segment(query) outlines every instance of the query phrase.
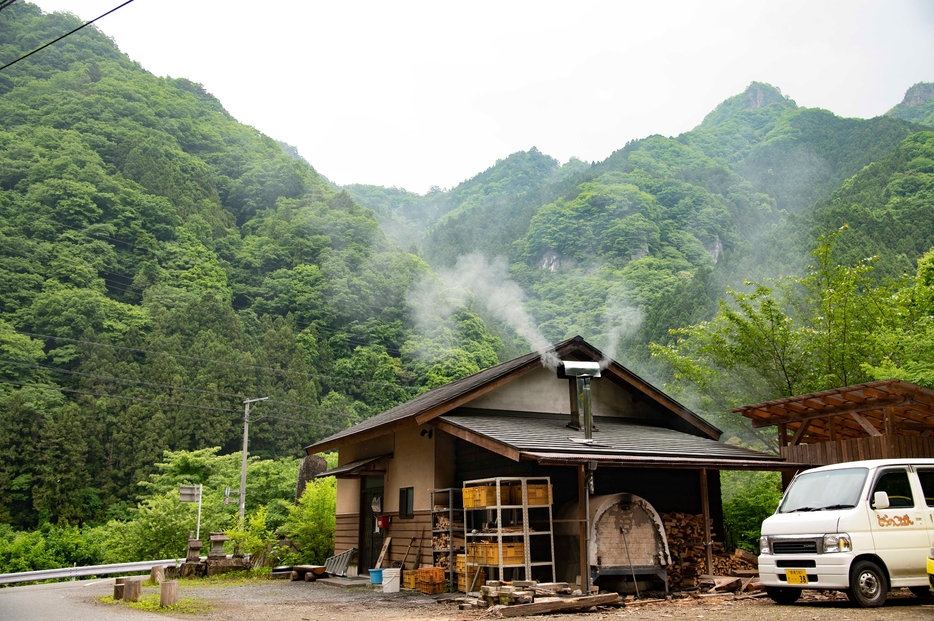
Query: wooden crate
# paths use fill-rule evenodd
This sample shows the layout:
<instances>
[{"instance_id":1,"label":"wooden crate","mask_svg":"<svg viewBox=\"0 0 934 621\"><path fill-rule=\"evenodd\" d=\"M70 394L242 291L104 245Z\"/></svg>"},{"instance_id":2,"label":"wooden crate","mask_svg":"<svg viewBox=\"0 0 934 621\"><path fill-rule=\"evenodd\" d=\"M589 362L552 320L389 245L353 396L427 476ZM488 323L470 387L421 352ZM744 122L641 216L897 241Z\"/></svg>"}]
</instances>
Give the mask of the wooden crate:
<instances>
[{"instance_id":1,"label":"wooden crate","mask_svg":"<svg viewBox=\"0 0 934 621\"><path fill-rule=\"evenodd\" d=\"M485 585L485 580L486 576L485 572L482 568L475 577L475 572L473 569L469 574L459 573L457 575L457 590L466 593L468 588L472 585L474 590L479 590L479 587Z\"/></svg>"},{"instance_id":2,"label":"wooden crate","mask_svg":"<svg viewBox=\"0 0 934 621\"><path fill-rule=\"evenodd\" d=\"M419 589L422 594L439 594L447 591L447 581L443 580L439 582L421 581L420 579L419 584Z\"/></svg>"},{"instance_id":3,"label":"wooden crate","mask_svg":"<svg viewBox=\"0 0 934 621\"><path fill-rule=\"evenodd\" d=\"M419 574L418 570L403 570L402 575L402 587L409 589L419 589Z\"/></svg>"}]
</instances>

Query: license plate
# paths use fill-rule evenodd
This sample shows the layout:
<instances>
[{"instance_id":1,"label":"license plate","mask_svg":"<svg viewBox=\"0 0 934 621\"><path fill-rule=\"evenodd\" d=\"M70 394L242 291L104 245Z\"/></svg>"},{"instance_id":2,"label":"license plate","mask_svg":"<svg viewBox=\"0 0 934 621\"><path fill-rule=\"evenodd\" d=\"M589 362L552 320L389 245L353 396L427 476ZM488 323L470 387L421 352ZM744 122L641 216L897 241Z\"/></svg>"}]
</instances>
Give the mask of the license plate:
<instances>
[{"instance_id":1,"label":"license plate","mask_svg":"<svg viewBox=\"0 0 934 621\"><path fill-rule=\"evenodd\" d=\"M808 584L808 579L806 570L800 569L786 569L786 580L787 584L792 584L803 585Z\"/></svg>"}]
</instances>

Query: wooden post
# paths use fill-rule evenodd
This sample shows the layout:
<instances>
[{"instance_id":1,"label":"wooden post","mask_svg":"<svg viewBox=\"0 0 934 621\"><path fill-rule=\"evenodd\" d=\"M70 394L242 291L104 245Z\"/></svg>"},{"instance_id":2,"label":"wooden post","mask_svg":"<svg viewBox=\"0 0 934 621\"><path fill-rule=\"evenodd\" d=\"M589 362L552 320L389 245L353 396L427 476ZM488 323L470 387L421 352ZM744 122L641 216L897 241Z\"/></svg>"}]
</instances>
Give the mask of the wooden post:
<instances>
[{"instance_id":1,"label":"wooden post","mask_svg":"<svg viewBox=\"0 0 934 621\"><path fill-rule=\"evenodd\" d=\"M714 570L713 565L711 527L710 508L709 504L707 470L705 467L700 470L700 480L702 509L704 524L704 542L706 554L706 560L707 574L712 576Z\"/></svg>"},{"instance_id":2,"label":"wooden post","mask_svg":"<svg viewBox=\"0 0 934 621\"><path fill-rule=\"evenodd\" d=\"M786 423L778 423L777 427L778 433L779 446L784 448L787 444L787 438Z\"/></svg>"},{"instance_id":3,"label":"wooden post","mask_svg":"<svg viewBox=\"0 0 934 621\"><path fill-rule=\"evenodd\" d=\"M155 566L151 568L150 577L150 581L156 584L161 584L165 581L164 568L161 566Z\"/></svg>"},{"instance_id":4,"label":"wooden post","mask_svg":"<svg viewBox=\"0 0 934 621\"><path fill-rule=\"evenodd\" d=\"M830 441L835 443L837 439L836 430L835 416L831 416L828 421L829 429Z\"/></svg>"},{"instance_id":5,"label":"wooden post","mask_svg":"<svg viewBox=\"0 0 934 621\"><path fill-rule=\"evenodd\" d=\"M128 579L124 584L123 601L139 602L141 598L141 591L142 579L136 578Z\"/></svg>"},{"instance_id":6,"label":"wooden post","mask_svg":"<svg viewBox=\"0 0 934 621\"><path fill-rule=\"evenodd\" d=\"M114 588L114 592L113 596L114 600L122 600L124 593L124 587L126 579L125 577L119 577L115 579Z\"/></svg>"},{"instance_id":7,"label":"wooden post","mask_svg":"<svg viewBox=\"0 0 934 621\"><path fill-rule=\"evenodd\" d=\"M883 454L884 458L894 458L893 441L896 432L895 417L895 412L893 406L888 406L884 408L885 421L884 421L885 435L883 449L884 453Z\"/></svg>"},{"instance_id":8,"label":"wooden post","mask_svg":"<svg viewBox=\"0 0 934 621\"><path fill-rule=\"evenodd\" d=\"M586 464L580 464L578 471L578 510L580 547L580 589L583 594L589 594L590 586L589 545L589 489Z\"/></svg>"},{"instance_id":9,"label":"wooden post","mask_svg":"<svg viewBox=\"0 0 934 621\"><path fill-rule=\"evenodd\" d=\"M175 606L178 602L178 581L165 581L161 583L160 594L160 607Z\"/></svg>"}]
</instances>

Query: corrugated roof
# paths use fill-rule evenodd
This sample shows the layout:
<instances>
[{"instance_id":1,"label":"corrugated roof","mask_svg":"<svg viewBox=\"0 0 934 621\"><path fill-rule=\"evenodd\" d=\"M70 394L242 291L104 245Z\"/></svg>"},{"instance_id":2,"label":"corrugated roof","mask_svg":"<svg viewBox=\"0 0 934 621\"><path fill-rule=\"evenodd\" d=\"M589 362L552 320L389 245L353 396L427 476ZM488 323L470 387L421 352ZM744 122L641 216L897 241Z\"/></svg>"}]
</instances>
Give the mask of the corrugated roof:
<instances>
[{"instance_id":1,"label":"corrugated roof","mask_svg":"<svg viewBox=\"0 0 934 621\"><path fill-rule=\"evenodd\" d=\"M308 453L331 450L347 443L352 438L367 437L385 428L385 433L399 425L406 424L417 418L422 422L460 406L512 377L517 377L528 371L543 367L540 352L532 352L475 374L434 389L369 419L336 433L305 448ZM718 437L721 431L617 362L611 361L604 373L615 377L617 381L641 392L703 432L712 437ZM560 358L576 355L595 361L604 360L603 354L581 338L577 336L554 345L552 349Z\"/></svg>"},{"instance_id":2,"label":"corrugated roof","mask_svg":"<svg viewBox=\"0 0 934 621\"><path fill-rule=\"evenodd\" d=\"M665 458L695 458L729 460L782 461L779 457L662 427L646 425L630 419L599 418L595 423L599 431L594 433L592 444L583 443L584 432L568 429L566 417L550 417L491 415L480 415L473 409L471 415L454 412L440 416L441 420L524 453L575 456L585 454L607 457L626 455Z\"/></svg>"}]
</instances>

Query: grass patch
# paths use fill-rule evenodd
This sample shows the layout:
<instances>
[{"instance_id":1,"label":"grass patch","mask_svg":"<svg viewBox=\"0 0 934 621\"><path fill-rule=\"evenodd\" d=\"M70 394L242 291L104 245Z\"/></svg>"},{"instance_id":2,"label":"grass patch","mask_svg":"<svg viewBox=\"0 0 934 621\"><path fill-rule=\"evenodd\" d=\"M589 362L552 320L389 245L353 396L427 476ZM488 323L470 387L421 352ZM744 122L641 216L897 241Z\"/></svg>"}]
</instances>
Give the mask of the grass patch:
<instances>
[{"instance_id":1,"label":"grass patch","mask_svg":"<svg viewBox=\"0 0 934 621\"><path fill-rule=\"evenodd\" d=\"M207 612L212 609L212 605L203 599L192 597L180 597L177 604L173 606L160 607L160 598L159 594L147 594L142 596L140 602L129 602L122 600L116 600L111 596L105 596L97 599L105 604L116 605L120 605L143 611L159 613L174 613L191 614Z\"/></svg>"}]
</instances>

